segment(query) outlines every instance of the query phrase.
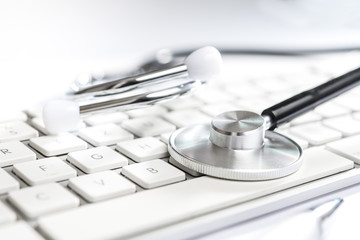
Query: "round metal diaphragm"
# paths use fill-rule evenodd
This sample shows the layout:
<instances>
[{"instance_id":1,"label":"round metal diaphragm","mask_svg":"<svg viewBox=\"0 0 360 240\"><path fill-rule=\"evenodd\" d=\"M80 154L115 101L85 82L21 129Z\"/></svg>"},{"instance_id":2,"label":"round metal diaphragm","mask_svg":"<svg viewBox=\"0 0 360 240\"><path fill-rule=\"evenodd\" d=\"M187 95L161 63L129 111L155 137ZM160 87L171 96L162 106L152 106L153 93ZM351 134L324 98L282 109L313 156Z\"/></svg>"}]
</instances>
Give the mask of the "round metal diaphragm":
<instances>
[{"instance_id":1,"label":"round metal diaphragm","mask_svg":"<svg viewBox=\"0 0 360 240\"><path fill-rule=\"evenodd\" d=\"M185 167L200 173L225 179L253 181L273 179L283 177L295 172L300 168L302 160L302 149L297 143L286 137L276 132L270 131L265 132L264 144L260 149L246 150L237 150L220 147L212 143L209 139L211 125L196 125L177 130L171 136L169 140L168 150L173 159Z\"/></svg>"}]
</instances>

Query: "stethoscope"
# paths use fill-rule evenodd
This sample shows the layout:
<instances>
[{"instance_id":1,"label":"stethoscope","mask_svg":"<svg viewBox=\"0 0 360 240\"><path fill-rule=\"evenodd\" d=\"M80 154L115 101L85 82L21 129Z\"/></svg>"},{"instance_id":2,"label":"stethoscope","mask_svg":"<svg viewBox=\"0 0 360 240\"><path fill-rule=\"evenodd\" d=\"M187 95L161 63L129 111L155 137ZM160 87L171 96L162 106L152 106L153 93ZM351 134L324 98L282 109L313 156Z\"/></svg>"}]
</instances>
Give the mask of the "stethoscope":
<instances>
[{"instance_id":1,"label":"stethoscope","mask_svg":"<svg viewBox=\"0 0 360 240\"><path fill-rule=\"evenodd\" d=\"M210 124L196 125L178 129L170 136L168 150L174 161L185 169L215 177L233 180L242 180L251 181L266 180L283 177L294 173L301 167L302 159L302 149L297 143L282 134L272 131L277 127L354 87L360 83L360 67L307 91L305 91L264 110L260 115L249 111L234 111L222 113L214 118ZM71 101L65 100L51 102L44 107L44 121L47 128L52 132L67 131L72 127L74 128L81 113L86 113L116 107L132 108L141 105L151 105L160 101L176 98L200 86L209 80L218 78L221 71L222 60L219 51L212 47L204 47L190 54L185 60L185 64L133 77L102 83L79 90L73 94ZM63 122L64 118L68 119L68 123Z\"/></svg>"}]
</instances>

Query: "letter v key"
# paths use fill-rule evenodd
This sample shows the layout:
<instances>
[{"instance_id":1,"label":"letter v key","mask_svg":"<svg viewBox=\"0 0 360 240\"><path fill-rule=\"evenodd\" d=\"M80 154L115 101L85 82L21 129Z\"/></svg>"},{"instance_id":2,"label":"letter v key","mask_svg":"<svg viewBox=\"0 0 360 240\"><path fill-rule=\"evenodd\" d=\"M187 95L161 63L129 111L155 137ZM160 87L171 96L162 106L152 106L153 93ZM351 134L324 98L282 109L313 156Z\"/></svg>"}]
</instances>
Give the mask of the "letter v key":
<instances>
[{"instance_id":1,"label":"letter v key","mask_svg":"<svg viewBox=\"0 0 360 240\"><path fill-rule=\"evenodd\" d=\"M102 179L98 180L94 180L94 184L95 182L96 184L104 186L105 184L104 180Z\"/></svg>"}]
</instances>

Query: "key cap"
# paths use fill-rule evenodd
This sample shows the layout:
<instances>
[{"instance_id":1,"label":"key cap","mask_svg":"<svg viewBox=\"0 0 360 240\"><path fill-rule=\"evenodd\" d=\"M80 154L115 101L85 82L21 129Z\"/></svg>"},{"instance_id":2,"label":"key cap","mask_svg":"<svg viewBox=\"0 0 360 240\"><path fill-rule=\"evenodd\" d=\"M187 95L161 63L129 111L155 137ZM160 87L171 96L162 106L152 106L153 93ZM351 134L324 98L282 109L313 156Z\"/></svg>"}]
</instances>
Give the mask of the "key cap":
<instances>
[{"instance_id":1,"label":"key cap","mask_svg":"<svg viewBox=\"0 0 360 240\"><path fill-rule=\"evenodd\" d=\"M303 139L296 136L290 132L289 131L288 129L283 129L285 130L280 129L276 129L276 132L278 132L284 135L294 141L303 149L307 148L309 144L306 140Z\"/></svg>"},{"instance_id":2,"label":"key cap","mask_svg":"<svg viewBox=\"0 0 360 240\"><path fill-rule=\"evenodd\" d=\"M225 92L224 91L212 88L201 88L203 89L199 89L199 90L194 97L199 100L205 103L210 104L216 104L220 102L227 102L232 101L234 97L232 95Z\"/></svg>"},{"instance_id":3,"label":"key cap","mask_svg":"<svg viewBox=\"0 0 360 240\"><path fill-rule=\"evenodd\" d=\"M24 221L20 221L15 223L5 225L0 227L0 233L1 239L8 240L6 239L13 240L20 240L24 239L29 240L45 240L44 238L31 227L26 223Z\"/></svg>"},{"instance_id":4,"label":"key cap","mask_svg":"<svg viewBox=\"0 0 360 240\"><path fill-rule=\"evenodd\" d=\"M176 126L165 121L159 118L153 117L145 117L143 118L139 118L135 119L127 120L122 123L122 127L132 132L136 135L141 137L156 136L166 132L171 132L175 130Z\"/></svg>"},{"instance_id":5,"label":"key cap","mask_svg":"<svg viewBox=\"0 0 360 240\"><path fill-rule=\"evenodd\" d=\"M265 81L262 79L258 82L256 84L258 88L263 90L265 92L275 93L280 92L286 92L293 88L294 86L291 81L287 81L280 77L275 76L273 77L267 77Z\"/></svg>"},{"instance_id":6,"label":"key cap","mask_svg":"<svg viewBox=\"0 0 360 240\"><path fill-rule=\"evenodd\" d=\"M340 106L333 102L327 102L315 108L314 111L315 112L319 114L325 118L330 118L343 115L351 113L350 112L350 110L346 108Z\"/></svg>"},{"instance_id":7,"label":"key cap","mask_svg":"<svg viewBox=\"0 0 360 240\"><path fill-rule=\"evenodd\" d=\"M203 176L204 175L191 169L183 165L182 165L176 161L171 157L169 159L169 163L187 173L195 177Z\"/></svg>"},{"instance_id":8,"label":"key cap","mask_svg":"<svg viewBox=\"0 0 360 240\"><path fill-rule=\"evenodd\" d=\"M21 178L30 185L36 185L58 181L66 180L77 175L76 171L64 162L58 157L53 157L49 158L46 158L35 161L28 162L16 164L13 167L13 172Z\"/></svg>"},{"instance_id":9,"label":"key cap","mask_svg":"<svg viewBox=\"0 0 360 240\"><path fill-rule=\"evenodd\" d=\"M160 140L165 143L168 144L169 139L172 133L173 132L167 132L169 133L164 133L160 135Z\"/></svg>"},{"instance_id":10,"label":"key cap","mask_svg":"<svg viewBox=\"0 0 360 240\"><path fill-rule=\"evenodd\" d=\"M37 137L38 135L38 131L31 127L27 124L23 122L19 121L15 122L11 122L1 123L0 126L0 142L5 142L10 141L17 140L21 141L29 139L33 137Z\"/></svg>"},{"instance_id":11,"label":"key cap","mask_svg":"<svg viewBox=\"0 0 360 240\"><path fill-rule=\"evenodd\" d=\"M75 191L80 195L90 202L95 202L104 200L133 193L136 191L136 185L132 183L128 180L116 173L112 171L104 171L96 173L87 175L83 175L79 177L70 179L69 182L69 187Z\"/></svg>"},{"instance_id":12,"label":"key cap","mask_svg":"<svg viewBox=\"0 0 360 240\"><path fill-rule=\"evenodd\" d=\"M41 230L54 239L111 239L124 238L183 221L211 212L247 202L253 199L266 198L272 193L287 189L293 191L306 188L312 181L317 180L327 182L334 177L330 175L353 168L353 162L337 155L320 148L312 148L304 151L303 164L297 172L286 177L267 181L257 181L253 182L241 181L230 181L209 177L201 177L165 186L148 191L144 191L124 197L89 205L85 208L80 208L57 214L40 218L38 222ZM290 188L298 185L297 189ZM96 218L93 217L96 211ZM327 179L323 177L331 176Z\"/></svg>"},{"instance_id":13,"label":"key cap","mask_svg":"<svg viewBox=\"0 0 360 240\"><path fill-rule=\"evenodd\" d=\"M25 110L26 114L27 114L32 118L38 117L42 117L43 111L43 106L36 106Z\"/></svg>"},{"instance_id":14,"label":"key cap","mask_svg":"<svg viewBox=\"0 0 360 240\"><path fill-rule=\"evenodd\" d=\"M322 116L317 113L313 112L308 112L298 117L291 121L290 122L291 126L303 124L307 123L320 121L322 118Z\"/></svg>"},{"instance_id":15,"label":"key cap","mask_svg":"<svg viewBox=\"0 0 360 240\"><path fill-rule=\"evenodd\" d=\"M17 218L15 213L12 211L6 206L1 201L0 204L0 224L8 223L10 222L14 222L16 219ZM2 236L0 232L0 236L4 237ZM1 225L0 228L1 229ZM1 230L0 231L1 233Z\"/></svg>"},{"instance_id":16,"label":"key cap","mask_svg":"<svg viewBox=\"0 0 360 240\"><path fill-rule=\"evenodd\" d=\"M214 117L224 112L229 111L239 110L240 108L240 107L230 103L218 103L220 104L215 104L207 105L201 108L200 110L206 114L210 115L210 116Z\"/></svg>"},{"instance_id":17,"label":"key cap","mask_svg":"<svg viewBox=\"0 0 360 240\"><path fill-rule=\"evenodd\" d=\"M353 115L354 119L359 120L360 120L360 112L357 112L353 113Z\"/></svg>"},{"instance_id":18,"label":"key cap","mask_svg":"<svg viewBox=\"0 0 360 240\"><path fill-rule=\"evenodd\" d=\"M126 111L126 114L130 116L132 118L138 118L148 116L161 116L167 113L168 112L166 108L163 107L158 105L154 105L154 106L137 109Z\"/></svg>"},{"instance_id":19,"label":"key cap","mask_svg":"<svg viewBox=\"0 0 360 240\"><path fill-rule=\"evenodd\" d=\"M352 160L357 163L360 164L360 150L359 146L360 140L360 136L354 136L343 139L330 143L327 144L326 147L329 150L342 156Z\"/></svg>"},{"instance_id":20,"label":"key cap","mask_svg":"<svg viewBox=\"0 0 360 240\"><path fill-rule=\"evenodd\" d=\"M22 143L18 141L12 141L10 142L0 143L0 167L9 166L13 165L14 164L29 161L36 160L36 154L27 147Z\"/></svg>"},{"instance_id":21,"label":"key cap","mask_svg":"<svg viewBox=\"0 0 360 240\"><path fill-rule=\"evenodd\" d=\"M204 104L194 98L188 97L186 98L184 98L172 100L167 102L163 104L163 106L171 110L180 110L193 108L197 108L202 106Z\"/></svg>"},{"instance_id":22,"label":"key cap","mask_svg":"<svg viewBox=\"0 0 360 240\"><path fill-rule=\"evenodd\" d=\"M210 123L212 119L207 115L197 110L191 109L187 109L189 110L181 110L172 112L165 115L164 118L166 120L173 124L174 124L178 127L182 127L191 125L200 124L208 124Z\"/></svg>"},{"instance_id":23,"label":"key cap","mask_svg":"<svg viewBox=\"0 0 360 240\"><path fill-rule=\"evenodd\" d=\"M27 119L27 117L25 113L16 111L12 112L6 111L6 114L1 114L0 119L0 123L10 122L19 121L26 121Z\"/></svg>"},{"instance_id":24,"label":"key cap","mask_svg":"<svg viewBox=\"0 0 360 240\"><path fill-rule=\"evenodd\" d=\"M185 180L185 173L181 171L160 159L158 159L149 161L135 164L123 167L122 174L133 181L138 184L142 187L148 189L158 187L169 184Z\"/></svg>"},{"instance_id":25,"label":"key cap","mask_svg":"<svg viewBox=\"0 0 360 240\"><path fill-rule=\"evenodd\" d=\"M155 138L151 137L144 138L139 138L134 140L119 142L116 147L118 151L129 157L137 162L141 162L154 159L167 157L169 155L167 149L167 145Z\"/></svg>"},{"instance_id":26,"label":"key cap","mask_svg":"<svg viewBox=\"0 0 360 240\"><path fill-rule=\"evenodd\" d=\"M339 105L345 108L349 109L353 111L360 111L360 106L358 103L360 99L360 95L355 94L351 93L349 93L340 96L334 99L334 102Z\"/></svg>"},{"instance_id":27,"label":"key cap","mask_svg":"<svg viewBox=\"0 0 360 240\"><path fill-rule=\"evenodd\" d=\"M294 134L294 135L306 140L307 141L311 144L314 145L320 145L341 138L342 134L339 132L324 126L322 124L318 123L309 123L311 124L306 124L297 126L290 128L290 133Z\"/></svg>"},{"instance_id":28,"label":"key cap","mask_svg":"<svg viewBox=\"0 0 360 240\"><path fill-rule=\"evenodd\" d=\"M246 110L258 113L260 114L264 109L269 107L272 105L269 99L265 97L267 96L263 94L262 98L250 99L241 99L237 102L235 103L242 107L240 109Z\"/></svg>"},{"instance_id":29,"label":"key cap","mask_svg":"<svg viewBox=\"0 0 360 240\"><path fill-rule=\"evenodd\" d=\"M330 119L327 119L323 121L323 124L326 126L336 130L340 132L345 136L349 136L353 135L358 134L360 133L360 121L355 119L349 115L344 116Z\"/></svg>"},{"instance_id":30,"label":"key cap","mask_svg":"<svg viewBox=\"0 0 360 240\"><path fill-rule=\"evenodd\" d=\"M116 125L117 124L109 123L111 124L99 125L92 127L85 128L80 130L78 134L81 138L95 146L99 146L112 145L117 143L118 142L126 140L130 140L134 138L134 135L130 133L122 128Z\"/></svg>"},{"instance_id":31,"label":"key cap","mask_svg":"<svg viewBox=\"0 0 360 240\"><path fill-rule=\"evenodd\" d=\"M49 135L49 133L46 128L42 119L43 118L35 117L30 120L31 121L31 125L37 129L38 130L47 135Z\"/></svg>"},{"instance_id":32,"label":"key cap","mask_svg":"<svg viewBox=\"0 0 360 240\"><path fill-rule=\"evenodd\" d=\"M31 121L32 126L33 126L38 130L47 135L50 135L47 129L46 128L42 118L36 117L34 118L32 118ZM81 129L86 127L86 124L82 121L80 121L77 127L77 129Z\"/></svg>"},{"instance_id":33,"label":"key cap","mask_svg":"<svg viewBox=\"0 0 360 240\"><path fill-rule=\"evenodd\" d=\"M5 169L0 168L0 195L12 191L16 190L20 188L20 185L18 181L16 180L4 170Z\"/></svg>"},{"instance_id":34,"label":"key cap","mask_svg":"<svg viewBox=\"0 0 360 240\"><path fill-rule=\"evenodd\" d=\"M45 214L53 213L57 211L64 210L70 208L77 207L80 202L78 198L63 187L57 183L48 183L50 184L41 185L33 187L28 188L24 188L20 190L9 193L8 198L11 203L17 208L28 218L33 219Z\"/></svg>"},{"instance_id":35,"label":"key cap","mask_svg":"<svg viewBox=\"0 0 360 240\"><path fill-rule=\"evenodd\" d=\"M43 136L36 138L32 138L29 143L31 147L35 148L37 150L46 156L54 156L68 153L74 151L87 149L87 143L73 135L68 133L64 133L64 134L53 136Z\"/></svg>"},{"instance_id":36,"label":"key cap","mask_svg":"<svg viewBox=\"0 0 360 240\"><path fill-rule=\"evenodd\" d=\"M229 86L225 86L225 90L231 94L238 97L245 98L243 99L250 98L254 98L254 96L260 96L266 93L261 89L258 89L257 87L249 85L243 84L239 84L238 82L234 82L237 84L233 84Z\"/></svg>"},{"instance_id":37,"label":"key cap","mask_svg":"<svg viewBox=\"0 0 360 240\"><path fill-rule=\"evenodd\" d=\"M128 164L128 160L127 158L108 147L98 147L85 150L74 152L69 153L66 159L86 173L92 173L111 169L118 168L122 167Z\"/></svg>"},{"instance_id":38,"label":"key cap","mask_svg":"<svg viewBox=\"0 0 360 240\"><path fill-rule=\"evenodd\" d=\"M105 124L108 123L120 123L125 120L129 118L125 113L119 112L105 112L101 113L98 113L91 116L85 118L84 121L86 123L92 126Z\"/></svg>"}]
</instances>

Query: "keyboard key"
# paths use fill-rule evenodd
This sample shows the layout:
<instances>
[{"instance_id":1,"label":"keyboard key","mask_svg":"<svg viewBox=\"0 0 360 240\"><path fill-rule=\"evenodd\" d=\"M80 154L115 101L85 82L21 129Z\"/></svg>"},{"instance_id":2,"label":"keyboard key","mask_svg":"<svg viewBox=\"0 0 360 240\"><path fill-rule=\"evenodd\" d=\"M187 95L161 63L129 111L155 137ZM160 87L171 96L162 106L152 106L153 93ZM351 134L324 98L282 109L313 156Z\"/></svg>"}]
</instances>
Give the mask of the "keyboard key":
<instances>
[{"instance_id":1,"label":"keyboard key","mask_svg":"<svg viewBox=\"0 0 360 240\"><path fill-rule=\"evenodd\" d=\"M345 136L349 136L353 135L358 134L360 133L360 121L355 119L350 115L329 119L324 120L323 123L326 126L336 130L340 132Z\"/></svg>"},{"instance_id":2,"label":"keyboard key","mask_svg":"<svg viewBox=\"0 0 360 240\"><path fill-rule=\"evenodd\" d=\"M128 160L127 158L108 147L98 147L85 150L74 152L68 153L67 160L86 173L92 173L112 169L119 168L124 166L128 164Z\"/></svg>"},{"instance_id":3,"label":"keyboard key","mask_svg":"<svg viewBox=\"0 0 360 240\"><path fill-rule=\"evenodd\" d=\"M325 118L330 118L347 114L351 113L350 112L350 110L340 106L333 102L327 102L315 108L314 111L315 112L319 114Z\"/></svg>"},{"instance_id":4,"label":"keyboard key","mask_svg":"<svg viewBox=\"0 0 360 240\"><path fill-rule=\"evenodd\" d=\"M43 106L36 106L31 108L30 108L26 110L25 111L27 115L28 115L32 118L38 117L42 117L43 111Z\"/></svg>"},{"instance_id":5,"label":"keyboard key","mask_svg":"<svg viewBox=\"0 0 360 240\"><path fill-rule=\"evenodd\" d=\"M327 149L342 156L352 160L357 163L360 164L360 150L359 146L360 140L360 136L353 136L351 137L350 137L333 142L326 145Z\"/></svg>"},{"instance_id":6,"label":"keyboard key","mask_svg":"<svg viewBox=\"0 0 360 240\"><path fill-rule=\"evenodd\" d=\"M201 108L200 110L206 114L210 115L210 116L214 117L224 112L229 111L239 110L240 108L240 107L230 103L218 103L220 104L215 104L207 105Z\"/></svg>"},{"instance_id":7,"label":"keyboard key","mask_svg":"<svg viewBox=\"0 0 360 240\"><path fill-rule=\"evenodd\" d=\"M167 109L159 105L155 105L153 106L147 107L126 111L126 114L130 116L132 118L138 118L148 116L161 116L167 113Z\"/></svg>"},{"instance_id":8,"label":"keyboard key","mask_svg":"<svg viewBox=\"0 0 360 240\"><path fill-rule=\"evenodd\" d=\"M164 133L160 135L160 140L165 143L168 144L169 139L171 135L173 132L167 132L169 133Z\"/></svg>"},{"instance_id":9,"label":"keyboard key","mask_svg":"<svg viewBox=\"0 0 360 240\"><path fill-rule=\"evenodd\" d=\"M335 101L334 102L339 105L345 108L349 109L353 111L360 111L360 106L358 103L360 99L360 95L355 94L351 93L346 93L348 94L341 95L333 100Z\"/></svg>"},{"instance_id":10,"label":"keyboard key","mask_svg":"<svg viewBox=\"0 0 360 240\"><path fill-rule=\"evenodd\" d=\"M12 222L16 220L16 214L12 211L0 201L0 224ZM0 236L3 237L3 234L2 236L0 232ZM1 229L1 225L0 228ZM1 233L1 230L0 231Z\"/></svg>"},{"instance_id":11,"label":"keyboard key","mask_svg":"<svg viewBox=\"0 0 360 240\"><path fill-rule=\"evenodd\" d=\"M11 175L7 173L4 169L0 168L0 195L12 191L16 190L20 188L20 185L18 181L14 179Z\"/></svg>"},{"instance_id":12,"label":"keyboard key","mask_svg":"<svg viewBox=\"0 0 360 240\"><path fill-rule=\"evenodd\" d=\"M9 166L13 165L14 164L29 161L36 160L36 154L27 147L22 143L18 141L12 141L10 142L0 143L0 167Z\"/></svg>"},{"instance_id":13,"label":"keyboard key","mask_svg":"<svg viewBox=\"0 0 360 240\"><path fill-rule=\"evenodd\" d=\"M267 76L266 80L259 79L261 80L256 83L257 86L256 87L263 90L265 92L277 93L278 92L287 92L294 87L293 83L289 81L284 80L282 77L276 76L270 77L272 76L268 77Z\"/></svg>"},{"instance_id":14,"label":"keyboard key","mask_svg":"<svg viewBox=\"0 0 360 240\"><path fill-rule=\"evenodd\" d=\"M80 137L91 144L95 146L99 146L112 145L117 143L118 142L126 140L130 140L134 138L134 135L123 129L115 124L111 123L110 124L100 125L92 127L85 128L80 130L78 134L79 136Z\"/></svg>"},{"instance_id":15,"label":"keyboard key","mask_svg":"<svg viewBox=\"0 0 360 240\"><path fill-rule=\"evenodd\" d=\"M141 162L145 161L159 158L163 158L169 156L167 149L167 145L155 138L151 137L147 137L145 138L139 138L134 140L119 142L116 147L118 151L129 157L137 162Z\"/></svg>"},{"instance_id":16,"label":"keyboard key","mask_svg":"<svg viewBox=\"0 0 360 240\"><path fill-rule=\"evenodd\" d=\"M113 239L124 238L169 225L197 217L209 212L215 211L263 197L267 198L271 197L271 193L278 192L285 189L296 191L309 187L305 184L318 179L322 183L330 181L334 174L354 168L353 162L320 148L312 148L304 151L303 164L297 172L286 177L267 181L257 181L253 182L243 181L231 181L209 177L201 177L165 186L148 191L144 191L124 197L89 205L83 208L74 209L66 212L40 218L38 222L41 230L54 239ZM244 214L249 210L244 205ZM277 201L290 200L276 198ZM328 184L323 188L329 188ZM278 194L272 197L279 197ZM96 211L96 218L93 217Z\"/></svg>"},{"instance_id":17,"label":"keyboard key","mask_svg":"<svg viewBox=\"0 0 360 240\"><path fill-rule=\"evenodd\" d=\"M176 130L176 126L156 117L146 117L142 118L139 118L135 119L127 120L122 123L122 127L132 132L136 135L141 137L156 136L157 136L163 133L170 132Z\"/></svg>"},{"instance_id":18,"label":"keyboard key","mask_svg":"<svg viewBox=\"0 0 360 240\"><path fill-rule=\"evenodd\" d=\"M31 146L46 156L54 156L63 154L67 154L69 152L87 149L87 143L73 135L68 133L64 133L64 134L53 136L43 136L36 138L32 138L29 143L30 145Z\"/></svg>"},{"instance_id":19,"label":"keyboard key","mask_svg":"<svg viewBox=\"0 0 360 240\"><path fill-rule=\"evenodd\" d=\"M171 157L169 159L169 163L187 173L195 177L203 176L203 174L195 171L181 164L176 161Z\"/></svg>"},{"instance_id":20,"label":"keyboard key","mask_svg":"<svg viewBox=\"0 0 360 240\"><path fill-rule=\"evenodd\" d=\"M105 171L92 174L80 176L80 177L69 179L69 187L75 191L80 195L90 202L95 202L112 198L128 194L134 193L136 190L136 185L132 183L128 180L121 176L115 172L111 171Z\"/></svg>"},{"instance_id":21,"label":"keyboard key","mask_svg":"<svg viewBox=\"0 0 360 240\"><path fill-rule=\"evenodd\" d=\"M122 174L138 184L142 187L148 189L158 187L169 184L185 180L185 173L181 171L169 164L162 160L159 159L135 164L123 167Z\"/></svg>"},{"instance_id":22,"label":"keyboard key","mask_svg":"<svg viewBox=\"0 0 360 240\"><path fill-rule=\"evenodd\" d=\"M171 112L164 116L163 118L171 123L176 125L177 127L181 127L198 124L210 124L212 119L211 117L197 110L191 109L187 109L189 110L182 110Z\"/></svg>"},{"instance_id":23,"label":"keyboard key","mask_svg":"<svg viewBox=\"0 0 360 240\"><path fill-rule=\"evenodd\" d=\"M13 112L7 111L6 114L1 114L0 119L0 123L8 122L21 121L26 121L27 119L27 115L23 112L19 112L17 111Z\"/></svg>"},{"instance_id":24,"label":"keyboard key","mask_svg":"<svg viewBox=\"0 0 360 240\"><path fill-rule=\"evenodd\" d=\"M44 123L42 118L36 117L35 117L30 120L31 121L31 125L37 129L38 130L47 135L51 134L47 131L47 130Z\"/></svg>"},{"instance_id":25,"label":"keyboard key","mask_svg":"<svg viewBox=\"0 0 360 240\"><path fill-rule=\"evenodd\" d=\"M103 113L98 113L85 118L84 117L84 122L92 126L105 124L108 123L120 123L125 120L129 118L125 113L119 112L101 112Z\"/></svg>"},{"instance_id":26,"label":"keyboard key","mask_svg":"<svg viewBox=\"0 0 360 240\"><path fill-rule=\"evenodd\" d=\"M39 136L38 135L38 131L31 127L27 124L23 122L19 121L15 122L11 122L1 123L0 126L0 142L3 142L17 140L21 141L30 139L30 138Z\"/></svg>"},{"instance_id":27,"label":"keyboard key","mask_svg":"<svg viewBox=\"0 0 360 240\"><path fill-rule=\"evenodd\" d=\"M213 88L206 88L206 85L205 88L201 88L198 92L197 91L194 97L199 100L205 103L210 104L216 104L220 102L225 102L232 101L234 97L230 94L225 93L224 91Z\"/></svg>"},{"instance_id":28,"label":"keyboard key","mask_svg":"<svg viewBox=\"0 0 360 240\"><path fill-rule=\"evenodd\" d=\"M322 118L323 117L319 114L311 111L312 112L308 112L300 116L295 118L294 120L290 121L291 126L303 124L307 123L320 121Z\"/></svg>"},{"instance_id":29,"label":"keyboard key","mask_svg":"<svg viewBox=\"0 0 360 240\"><path fill-rule=\"evenodd\" d=\"M242 98L252 98L264 95L266 93L261 89L260 89L255 86L248 85L243 83L239 83L239 81L236 81L235 84L232 84L228 86L225 86L225 90L231 94Z\"/></svg>"},{"instance_id":30,"label":"keyboard key","mask_svg":"<svg viewBox=\"0 0 360 240\"><path fill-rule=\"evenodd\" d=\"M309 143L305 140L296 136L290 132L289 131L288 129L283 129L285 130L280 129L276 129L276 132L280 132L278 133L282 134L287 137L294 141L303 149L307 148L309 145Z\"/></svg>"},{"instance_id":31,"label":"keyboard key","mask_svg":"<svg viewBox=\"0 0 360 240\"><path fill-rule=\"evenodd\" d=\"M204 104L194 98L188 97L186 98L182 98L169 101L163 104L163 106L171 110L180 110L194 108L198 108L202 106Z\"/></svg>"},{"instance_id":32,"label":"keyboard key","mask_svg":"<svg viewBox=\"0 0 360 240\"><path fill-rule=\"evenodd\" d=\"M239 109L251 111L258 113L261 113L264 109L270 107L272 104L269 98L266 98L266 95L264 95L260 98L261 97L257 98L244 99L240 99L236 104L240 105L242 107Z\"/></svg>"},{"instance_id":33,"label":"keyboard key","mask_svg":"<svg viewBox=\"0 0 360 240\"><path fill-rule=\"evenodd\" d=\"M26 217L31 219L36 218L42 215L47 214L66 209L71 208L78 206L80 202L78 198L63 187L56 183L48 183L50 184L41 185L33 187L21 189L21 190L9 193L8 199L11 203L23 213Z\"/></svg>"},{"instance_id":34,"label":"keyboard key","mask_svg":"<svg viewBox=\"0 0 360 240\"><path fill-rule=\"evenodd\" d=\"M340 138L341 138L342 134L339 132L324 126L322 124L318 123L311 123L307 124L296 126L290 129L290 133L291 133L309 142L310 144L315 145L319 145L324 144L328 142L336 140Z\"/></svg>"},{"instance_id":35,"label":"keyboard key","mask_svg":"<svg viewBox=\"0 0 360 240\"><path fill-rule=\"evenodd\" d=\"M38 130L47 135L49 135L50 134L46 128L42 118L36 117L31 119L31 125L35 127ZM81 129L86 127L86 125L83 121L79 121L77 128L77 129Z\"/></svg>"},{"instance_id":36,"label":"keyboard key","mask_svg":"<svg viewBox=\"0 0 360 240\"><path fill-rule=\"evenodd\" d=\"M35 161L27 162L23 163L15 164L12 171L30 185L35 185L53 182L66 180L77 175L76 171L59 158L57 157L52 157L50 158L46 158Z\"/></svg>"},{"instance_id":37,"label":"keyboard key","mask_svg":"<svg viewBox=\"0 0 360 240\"><path fill-rule=\"evenodd\" d=\"M360 112L357 112L353 113L353 115L354 119L359 120L360 120Z\"/></svg>"},{"instance_id":38,"label":"keyboard key","mask_svg":"<svg viewBox=\"0 0 360 240\"><path fill-rule=\"evenodd\" d=\"M24 239L29 240L44 240L44 238L29 225L23 221L19 221L19 222L8 224L5 225L0 227L0 233L1 239L8 240L20 240Z\"/></svg>"}]
</instances>

